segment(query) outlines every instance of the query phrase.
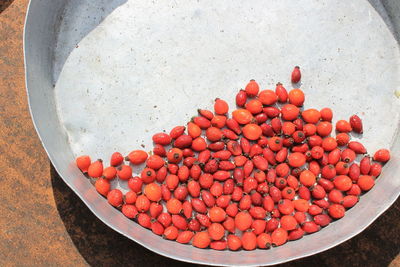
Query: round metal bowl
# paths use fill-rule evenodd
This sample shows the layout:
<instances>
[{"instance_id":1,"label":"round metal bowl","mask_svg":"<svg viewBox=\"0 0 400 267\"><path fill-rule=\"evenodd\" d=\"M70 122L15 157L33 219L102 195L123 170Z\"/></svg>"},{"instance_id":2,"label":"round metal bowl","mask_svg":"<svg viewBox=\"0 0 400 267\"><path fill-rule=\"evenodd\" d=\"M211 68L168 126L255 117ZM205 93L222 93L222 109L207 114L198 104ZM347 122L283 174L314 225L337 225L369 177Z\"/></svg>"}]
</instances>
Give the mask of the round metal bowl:
<instances>
[{"instance_id":1,"label":"round metal bowl","mask_svg":"<svg viewBox=\"0 0 400 267\"><path fill-rule=\"evenodd\" d=\"M178 260L209 265L272 265L315 254L337 245L359 233L369 225L395 201L400 191L400 138L399 134L400 102L394 92L400 88L399 54L400 4L397 0L378 1L372 0L341 1L285 0L264 1L260 0L187 1L101 0L31 0L27 14L24 37L26 83L31 113L37 132L50 159L64 181L101 220L114 230L155 252ZM210 108L215 97L225 98L234 107L234 94L253 77L265 88L273 88L279 80L290 90L289 74L294 65L300 65L303 72L301 88L307 93L305 107L330 107L335 111L334 120L345 119L355 113L364 119L365 135L352 137L362 140L371 153L382 146L392 149L392 160L386 165L374 188L364 196L356 206L347 212L345 217L314 234L270 250L241 251L237 252L205 250L164 240L126 218L97 193L92 185L75 166L74 159L77 155L88 154L95 158L108 158L115 150L125 154L143 145L147 151L151 149L151 134L184 124L195 114L197 108ZM113 185L126 190L126 184L121 182Z\"/></svg>"}]
</instances>

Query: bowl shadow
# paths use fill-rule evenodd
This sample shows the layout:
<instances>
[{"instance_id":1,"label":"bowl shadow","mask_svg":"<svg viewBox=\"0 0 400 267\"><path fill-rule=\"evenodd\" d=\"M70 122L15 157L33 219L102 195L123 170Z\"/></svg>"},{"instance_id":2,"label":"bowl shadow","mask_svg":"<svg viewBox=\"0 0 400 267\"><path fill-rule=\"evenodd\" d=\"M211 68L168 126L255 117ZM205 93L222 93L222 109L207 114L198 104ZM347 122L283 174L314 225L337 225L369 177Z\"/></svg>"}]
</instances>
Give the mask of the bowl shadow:
<instances>
[{"instance_id":1,"label":"bowl shadow","mask_svg":"<svg viewBox=\"0 0 400 267\"><path fill-rule=\"evenodd\" d=\"M4 11L11 5L14 0L1 0L0 3L0 14Z\"/></svg>"},{"instance_id":2,"label":"bowl shadow","mask_svg":"<svg viewBox=\"0 0 400 267\"><path fill-rule=\"evenodd\" d=\"M92 213L80 199L64 182L50 162L50 173L56 207L68 233L76 248L89 265L98 266L132 265L139 266L197 266L195 265L177 261L154 253L116 232L107 226ZM283 267L290 266L366 266L388 266L400 252L400 225L397 220L400 213L400 200L397 200L393 206L380 217L362 233L342 244L322 253L277 266Z\"/></svg>"},{"instance_id":3,"label":"bowl shadow","mask_svg":"<svg viewBox=\"0 0 400 267\"><path fill-rule=\"evenodd\" d=\"M111 229L95 216L72 190L67 186L51 164L50 168L51 180L55 202L58 212L71 239L79 252L89 265L94 266L183 266L187 266L185 263L179 262L154 253Z\"/></svg>"}]
</instances>

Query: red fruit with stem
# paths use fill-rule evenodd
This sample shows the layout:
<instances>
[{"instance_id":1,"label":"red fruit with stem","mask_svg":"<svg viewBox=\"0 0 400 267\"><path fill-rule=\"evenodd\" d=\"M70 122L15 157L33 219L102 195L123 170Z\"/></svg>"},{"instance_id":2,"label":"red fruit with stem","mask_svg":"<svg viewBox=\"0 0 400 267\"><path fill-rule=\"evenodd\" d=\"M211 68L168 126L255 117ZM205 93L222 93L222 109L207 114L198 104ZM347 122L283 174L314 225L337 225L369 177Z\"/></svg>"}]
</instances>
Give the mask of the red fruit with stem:
<instances>
[{"instance_id":1,"label":"red fruit with stem","mask_svg":"<svg viewBox=\"0 0 400 267\"><path fill-rule=\"evenodd\" d=\"M124 159L124 158L120 152L114 152L111 157L110 161L110 165L115 167L116 166L121 165Z\"/></svg>"},{"instance_id":2,"label":"red fruit with stem","mask_svg":"<svg viewBox=\"0 0 400 267\"><path fill-rule=\"evenodd\" d=\"M292 83L298 83L301 79L301 73L300 68L299 66L295 66L293 70L291 75L291 79Z\"/></svg>"},{"instance_id":3,"label":"red fruit with stem","mask_svg":"<svg viewBox=\"0 0 400 267\"><path fill-rule=\"evenodd\" d=\"M354 132L362 134L363 132L363 127L362 120L356 115L352 115L349 120L351 127Z\"/></svg>"},{"instance_id":4,"label":"red fruit with stem","mask_svg":"<svg viewBox=\"0 0 400 267\"><path fill-rule=\"evenodd\" d=\"M85 155L84 156L80 156L77 158L76 159L76 164L79 169L84 173L86 173L87 172L89 167L91 164L91 160L89 156Z\"/></svg>"}]
</instances>

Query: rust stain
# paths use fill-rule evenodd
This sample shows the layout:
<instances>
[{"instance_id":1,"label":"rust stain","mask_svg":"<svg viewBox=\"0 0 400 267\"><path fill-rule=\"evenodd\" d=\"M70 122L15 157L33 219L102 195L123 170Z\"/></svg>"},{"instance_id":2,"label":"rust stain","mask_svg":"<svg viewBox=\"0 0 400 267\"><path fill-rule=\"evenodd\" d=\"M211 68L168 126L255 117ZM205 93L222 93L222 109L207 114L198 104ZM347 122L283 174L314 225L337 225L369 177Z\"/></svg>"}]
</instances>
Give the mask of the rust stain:
<instances>
[{"instance_id":1,"label":"rust stain","mask_svg":"<svg viewBox=\"0 0 400 267\"><path fill-rule=\"evenodd\" d=\"M27 3L27 0L18 0L12 1L0 0L0 184L0 266L30 266L34 265L47 266L78 266L93 265L112 266L116 265L165 266L185 266L189 264L177 262L155 254L113 231L96 218L71 190L63 182L51 166L34 130L29 114L25 92L22 45L22 32ZM352 266L400 266L400 225L397 218L400 213L400 201L398 200L392 207L362 234L326 252L280 266L297 266L312 265L341 266L345 263Z\"/></svg>"},{"instance_id":2,"label":"rust stain","mask_svg":"<svg viewBox=\"0 0 400 267\"><path fill-rule=\"evenodd\" d=\"M74 245L57 210L51 181L49 161L37 137L30 118L24 84L24 73L22 43L22 33L27 3L27 0L4 1L0 2L0 161L0 197L1 201L0 210L0 266L65 265L85 266L87 262Z\"/></svg>"}]
</instances>

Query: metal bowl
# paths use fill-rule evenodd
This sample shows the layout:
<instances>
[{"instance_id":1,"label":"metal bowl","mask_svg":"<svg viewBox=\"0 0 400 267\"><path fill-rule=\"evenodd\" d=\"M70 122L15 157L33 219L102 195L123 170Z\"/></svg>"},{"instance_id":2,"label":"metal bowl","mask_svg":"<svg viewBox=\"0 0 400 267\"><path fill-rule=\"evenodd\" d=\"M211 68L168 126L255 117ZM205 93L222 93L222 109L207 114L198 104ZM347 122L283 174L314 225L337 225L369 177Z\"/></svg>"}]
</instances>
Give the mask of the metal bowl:
<instances>
[{"instance_id":1,"label":"metal bowl","mask_svg":"<svg viewBox=\"0 0 400 267\"><path fill-rule=\"evenodd\" d=\"M358 234L369 225L395 201L400 191L400 138L399 134L400 102L393 92L400 86L400 56L398 43L400 26L400 4L397 0L377 1L319 1L309 0L239 1L187 1L79 0L31 0L27 14L24 37L26 83L31 113L37 132L50 159L64 181L77 194L93 213L114 230L155 252L178 260L209 265L272 265L315 254L333 247ZM374 188L362 197L358 205L347 212L345 217L314 234L270 250L241 251L237 252L205 250L164 240L129 220L106 202L75 166L74 158L81 153L104 159L116 150L126 154L142 145L151 150L151 133L169 130L176 125L184 125L199 107L210 108L215 97L227 99L233 109L235 93L252 77L265 88L273 88L278 81L283 82L288 89L292 88L288 75L294 65L300 65L303 72L301 88L307 93L306 107L331 107L335 110L334 120L345 119L355 113L364 118L365 132L363 136L352 136L363 141L371 153L382 146L392 149L392 159L385 167ZM126 184L121 182L113 185L126 190Z\"/></svg>"}]
</instances>

